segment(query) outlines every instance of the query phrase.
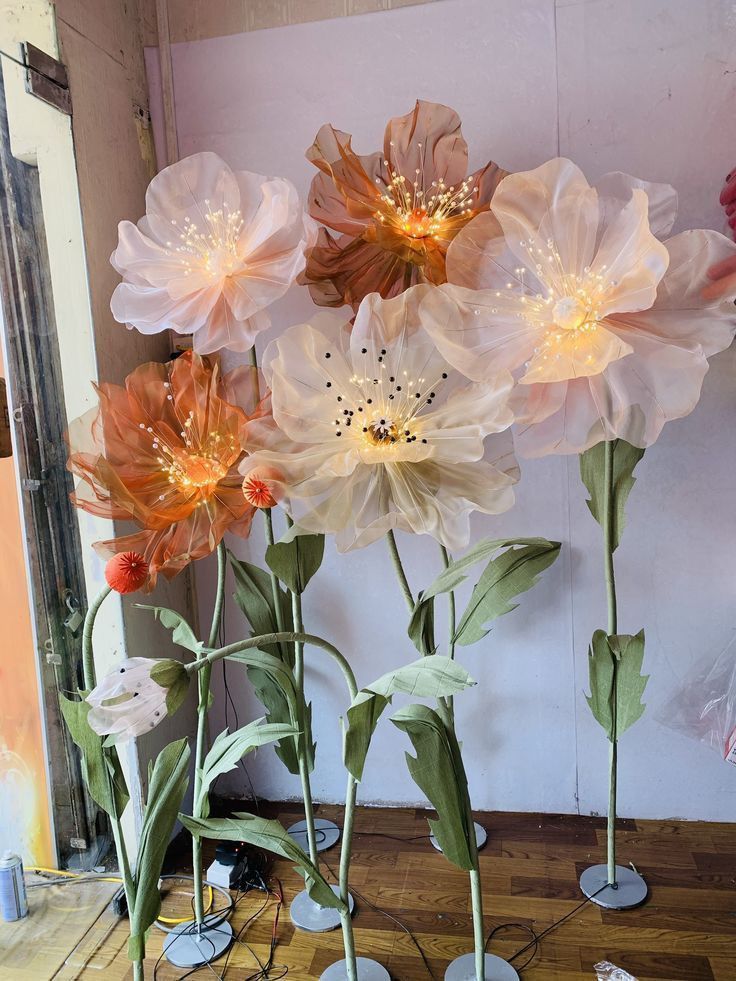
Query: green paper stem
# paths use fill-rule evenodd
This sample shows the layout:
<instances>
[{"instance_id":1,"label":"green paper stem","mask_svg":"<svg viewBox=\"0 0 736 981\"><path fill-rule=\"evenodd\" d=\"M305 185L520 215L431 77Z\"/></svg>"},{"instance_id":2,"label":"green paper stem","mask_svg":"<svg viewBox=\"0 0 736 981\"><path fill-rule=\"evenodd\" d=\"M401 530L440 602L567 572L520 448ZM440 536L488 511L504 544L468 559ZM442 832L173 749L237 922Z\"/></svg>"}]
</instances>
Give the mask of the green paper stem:
<instances>
[{"instance_id":1,"label":"green paper stem","mask_svg":"<svg viewBox=\"0 0 736 981\"><path fill-rule=\"evenodd\" d=\"M96 685L96 676L92 640L94 626L97 614L102 604L111 591L111 587L105 586L91 604L86 614L83 628L82 645L82 654L84 686L87 691L91 691Z\"/></svg>"},{"instance_id":2,"label":"green paper stem","mask_svg":"<svg viewBox=\"0 0 736 981\"><path fill-rule=\"evenodd\" d=\"M390 553L396 574L410 613L414 611L415 602L402 563L393 531L389 530L386 536Z\"/></svg>"},{"instance_id":3,"label":"green paper stem","mask_svg":"<svg viewBox=\"0 0 736 981\"><path fill-rule=\"evenodd\" d=\"M96 675L93 645L93 632L97 615L104 601L112 591L111 587L105 586L96 597L88 609L84 621L82 641L83 674L85 690L90 691L96 686ZM135 898L135 886L125 843L120 816L115 805L116 797L114 787L111 786L110 795L113 811L109 816L111 820L111 830L123 882L128 908L133 910ZM133 961L134 978L143 979L143 968L142 961ZM111 785L113 778L108 775Z\"/></svg>"},{"instance_id":4,"label":"green paper stem","mask_svg":"<svg viewBox=\"0 0 736 981\"><path fill-rule=\"evenodd\" d=\"M297 740L297 753L300 779L304 805L309 855L314 866L319 870L319 856L317 845L312 795L307 756L308 752L307 744L308 736L305 720L304 677L304 647L300 641L294 644L295 655L294 674L298 696L298 723L300 734ZM303 622L301 597L297 592L290 590L294 631L298 633L303 632ZM287 515L287 522L290 528L294 524ZM280 603L275 609L280 609Z\"/></svg>"},{"instance_id":5,"label":"green paper stem","mask_svg":"<svg viewBox=\"0 0 736 981\"><path fill-rule=\"evenodd\" d=\"M199 810L197 803L200 797L203 768L206 749L206 735L211 676L211 664L202 664L202 670L198 677L197 733L196 738L194 795L195 809ZM217 559L218 573L217 588L208 644L210 648L216 643L222 620L227 562L227 555L224 543L220 542L217 549ZM194 907L196 923L200 926L204 920L202 842L201 838L195 834L192 839L193 875L194 879ZM198 660L203 663L207 658L203 653ZM200 817L200 813L194 813L194 817Z\"/></svg>"},{"instance_id":6,"label":"green paper stem","mask_svg":"<svg viewBox=\"0 0 736 981\"><path fill-rule=\"evenodd\" d=\"M606 441L604 460L604 493L603 510L604 561L607 604L607 631L609 636L617 634L617 604L613 553L615 548L614 531L615 514L614 509L613 463L614 445L613 441ZM607 820L607 850L608 884L616 885L616 847L615 830L617 803L617 740L616 736L617 682L617 662L614 657L612 687L613 737L610 742L609 765L609 800Z\"/></svg>"},{"instance_id":7,"label":"green paper stem","mask_svg":"<svg viewBox=\"0 0 736 981\"><path fill-rule=\"evenodd\" d=\"M448 650L448 656L454 660L455 654L456 614L456 606L454 590L450 590L448 594L449 627ZM448 568L452 560L451 556L445 546L440 543L440 549L443 561L444 567ZM446 701L454 725L454 700L453 696L449 696Z\"/></svg>"},{"instance_id":8,"label":"green paper stem","mask_svg":"<svg viewBox=\"0 0 736 981\"><path fill-rule=\"evenodd\" d=\"M357 965L352 920L349 908L349 874L352 849L353 828L357 789L357 783L350 773L348 775L345 804L343 833L339 871L340 897L345 905L347 911L341 912L341 920L347 976L350 981L358 981Z\"/></svg>"}]
</instances>

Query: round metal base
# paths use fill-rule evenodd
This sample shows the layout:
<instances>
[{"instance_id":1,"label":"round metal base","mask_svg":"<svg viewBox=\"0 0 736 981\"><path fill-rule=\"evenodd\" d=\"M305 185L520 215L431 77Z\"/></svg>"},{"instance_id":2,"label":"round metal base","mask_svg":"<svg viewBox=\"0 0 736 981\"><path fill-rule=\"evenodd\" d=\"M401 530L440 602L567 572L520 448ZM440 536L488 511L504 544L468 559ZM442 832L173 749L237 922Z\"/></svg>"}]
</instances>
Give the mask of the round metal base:
<instances>
[{"instance_id":1,"label":"round metal base","mask_svg":"<svg viewBox=\"0 0 736 981\"><path fill-rule=\"evenodd\" d=\"M478 850L483 848L487 841L487 833L484 827L475 821L474 826L476 837L476 841ZM430 835L430 839L431 843L435 849L441 852L442 850L437 840L434 835Z\"/></svg>"},{"instance_id":2,"label":"round metal base","mask_svg":"<svg viewBox=\"0 0 736 981\"><path fill-rule=\"evenodd\" d=\"M597 865L587 869L581 874L580 887L584 895L593 902L607 909L621 910L636 907L643 903L647 896L648 888L643 878L631 868L616 865L616 885L608 885L608 872L607 865Z\"/></svg>"},{"instance_id":3,"label":"round metal base","mask_svg":"<svg viewBox=\"0 0 736 981\"><path fill-rule=\"evenodd\" d=\"M358 981L390 981L390 976L387 970L379 963L368 958L356 957ZM348 976L345 959L331 964L320 976L320 981L347 981Z\"/></svg>"},{"instance_id":4,"label":"round metal base","mask_svg":"<svg viewBox=\"0 0 736 981\"><path fill-rule=\"evenodd\" d=\"M485 981L519 981L519 976L515 969L506 961L496 955L485 954ZM448 967L444 976L445 981L475 981L476 977L475 962L475 953L468 953L452 961Z\"/></svg>"},{"instance_id":5,"label":"round metal base","mask_svg":"<svg viewBox=\"0 0 736 981\"><path fill-rule=\"evenodd\" d=\"M340 827L330 820L318 818L315 819L316 843L317 851L322 852L332 847L338 842L341 832ZM292 838L305 852L309 851L306 820L302 820L290 826L287 831Z\"/></svg>"},{"instance_id":6,"label":"round metal base","mask_svg":"<svg viewBox=\"0 0 736 981\"><path fill-rule=\"evenodd\" d=\"M182 968L191 968L200 967L214 961L227 951L233 941L233 929L228 921L217 922L218 917L214 915L215 924L209 923L210 917L205 917L201 931L197 930L196 921L192 920L178 925L166 936L163 947L165 957L172 965Z\"/></svg>"},{"instance_id":7,"label":"round metal base","mask_svg":"<svg viewBox=\"0 0 736 981\"><path fill-rule=\"evenodd\" d=\"M290 905L290 917L295 927L310 932L326 932L338 928L341 923L339 911L331 907L322 907L309 896L305 889L295 896ZM352 915L354 908L354 897L349 894L349 907ZM339 887L332 885L332 891L339 896Z\"/></svg>"}]
</instances>

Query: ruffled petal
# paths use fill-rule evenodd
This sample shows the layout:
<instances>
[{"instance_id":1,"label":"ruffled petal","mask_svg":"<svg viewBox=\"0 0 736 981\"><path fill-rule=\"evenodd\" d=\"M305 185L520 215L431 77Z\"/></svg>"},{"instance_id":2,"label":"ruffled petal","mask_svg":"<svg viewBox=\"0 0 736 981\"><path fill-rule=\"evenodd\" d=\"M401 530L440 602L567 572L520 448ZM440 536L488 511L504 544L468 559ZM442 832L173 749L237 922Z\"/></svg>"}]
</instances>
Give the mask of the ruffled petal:
<instances>
[{"instance_id":1,"label":"ruffled petal","mask_svg":"<svg viewBox=\"0 0 736 981\"><path fill-rule=\"evenodd\" d=\"M651 232L660 239L665 237L671 230L677 214L678 196L674 188L668 184L645 181L621 172L611 172L603 176L593 184L599 195L599 204L601 211L601 222L605 227L612 218L630 199L635 189L644 191L648 200L648 221Z\"/></svg>"},{"instance_id":2,"label":"ruffled petal","mask_svg":"<svg viewBox=\"0 0 736 981\"><path fill-rule=\"evenodd\" d=\"M418 100L413 110L409 114L391 119L387 125L384 140L384 157L389 163L391 170L403 175L408 179L417 172L423 175L425 187L435 181L443 180L448 186L461 183L467 174L468 149L461 132L461 121L456 112L448 107L440 104Z\"/></svg>"},{"instance_id":3,"label":"ruffled petal","mask_svg":"<svg viewBox=\"0 0 736 981\"><path fill-rule=\"evenodd\" d=\"M608 329L602 324L598 324L593 331L580 334L576 331L570 331L550 329L535 354L531 357L526 371L520 379L521 384L552 383L598 375L613 362L631 353L632 347L616 333Z\"/></svg>"}]
</instances>

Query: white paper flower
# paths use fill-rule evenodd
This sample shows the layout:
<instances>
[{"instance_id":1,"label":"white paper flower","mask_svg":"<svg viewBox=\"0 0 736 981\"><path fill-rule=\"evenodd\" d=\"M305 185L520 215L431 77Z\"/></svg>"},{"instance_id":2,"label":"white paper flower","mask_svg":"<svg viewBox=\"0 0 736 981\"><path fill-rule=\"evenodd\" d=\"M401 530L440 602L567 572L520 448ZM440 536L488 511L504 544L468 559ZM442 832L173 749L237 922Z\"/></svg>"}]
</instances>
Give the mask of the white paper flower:
<instances>
[{"instance_id":1,"label":"white paper flower","mask_svg":"<svg viewBox=\"0 0 736 981\"><path fill-rule=\"evenodd\" d=\"M122 662L120 666L109 674L87 695L86 700L91 707L87 717L90 727L99 735L114 735L123 740L142 735L154 728L178 707L188 685L188 676L182 664L173 660L133 657ZM158 680L154 680L152 672Z\"/></svg>"},{"instance_id":2,"label":"white paper flower","mask_svg":"<svg viewBox=\"0 0 736 981\"><path fill-rule=\"evenodd\" d=\"M492 202L492 213L478 216L461 231L449 249L447 267L449 285L439 287L459 303L463 314L458 324L426 321L442 352L455 365L477 379L501 366L515 373L519 383L511 401L517 417L517 447L525 456L580 452L600 441L621 438L644 448L656 440L665 422L687 415L697 404L708 357L730 345L736 324L732 305L701 296L708 267L736 251L734 244L716 232L699 230L681 233L662 242L655 236L668 234L674 219L677 195L667 185L649 184L621 174L608 174L593 188L572 161L556 158L533 171L509 175L499 185Z\"/></svg>"},{"instance_id":3,"label":"white paper flower","mask_svg":"<svg viewBox=\"0 0 736 981\"><path fill-rule=\"evenodd\" d=\"M194 350L202 355L226 348L236 351L249 350L257 334L271 325L266 308L285 293L303 267L308 234L297 193L291 182L243 171L233 172L214 152L194 154L164 169L152 180L146 195L146 215L135 225L126 220L119 224L119 243L110 260L124 280L114 291L110 307L116 320L149 335L168 329L184 334L194 334Z\"/></svg>"},{"instance_id":4,"label":"white paper flower","mask_svg":"<svg viewBox=\"0 0 736 981\"><path fill-rule=\"evenodd\" d=\"M263 368L272 391L273 417L280 430L273 448L267 434L246 447L252 452L240 469L246 475L256 468L268 468L275 493L302 531L334 533L339 551L365 546L394 529L428 534L454 550L468 544L470 512L501 513L513 505L512 485L519 478L509 433L488 439L489 461L484 460L484 437L507 430L513 419L507 403L512 381L503 369L480 385L472 384L445 361L420 321L420 302L456 309L431 286L418 286L388 301L372 293L360 305L353 329L339 314L319 313L310 323L293 327L267 348Z\"/></svg>"}]
</instances>

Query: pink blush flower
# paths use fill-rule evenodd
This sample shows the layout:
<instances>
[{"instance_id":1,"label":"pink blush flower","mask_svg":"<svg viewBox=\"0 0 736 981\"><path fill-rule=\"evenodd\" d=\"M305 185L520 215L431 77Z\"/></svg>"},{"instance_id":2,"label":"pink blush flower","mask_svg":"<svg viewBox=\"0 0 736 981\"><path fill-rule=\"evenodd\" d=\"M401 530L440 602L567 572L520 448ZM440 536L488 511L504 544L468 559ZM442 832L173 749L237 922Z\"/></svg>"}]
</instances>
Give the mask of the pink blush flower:
<instances>
[{"instance_id":1,"label":"pink blush flower","mask_svg":"<svg viewBox=\"0 0 736 981\"><path fill-rule=\"evenodd\" d=\"M204 355L224 348L242 352L252 347L257 334L271 326L267 308L286 292L302 268L309 235L296 190L289 181L243 171L233 172L215 153L195 153L160 172L152 181L146 194L146 215L135 225L126 220L119 224L119 243L110 260L123 279L112 296L111 309L115 319L148 335L171 329L180 334L194 334L194 351Z\"/></svg>"}]
</instances>

